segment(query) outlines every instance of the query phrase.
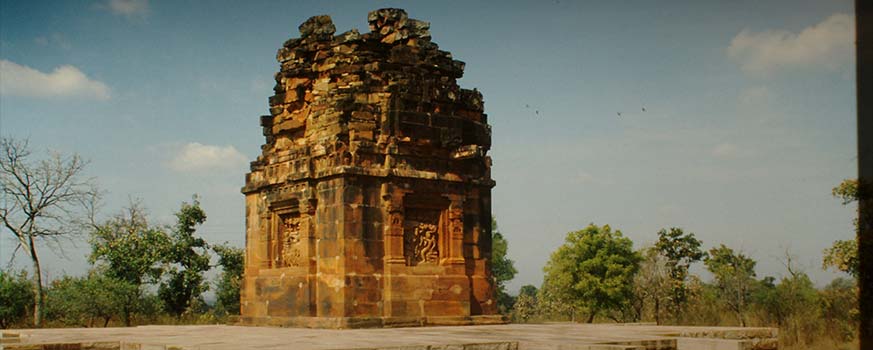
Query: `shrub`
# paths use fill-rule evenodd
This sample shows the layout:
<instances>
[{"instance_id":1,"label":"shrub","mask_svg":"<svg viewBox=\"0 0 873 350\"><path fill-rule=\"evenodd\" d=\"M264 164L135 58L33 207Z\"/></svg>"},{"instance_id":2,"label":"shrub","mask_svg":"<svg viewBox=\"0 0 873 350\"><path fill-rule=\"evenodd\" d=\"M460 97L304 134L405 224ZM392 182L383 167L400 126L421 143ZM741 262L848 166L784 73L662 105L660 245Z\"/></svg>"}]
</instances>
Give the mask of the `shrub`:
<instances>
[{"instance_id":1,"label":"shrub","mask_svg":"<svg viewBox=\"0 0 873 350\"><path fill-rule=\"evenodd\" d=\"M32 307L34 300L34 294L31 282L28 277L26 272L23 270L17 274L12 274L8 272L0 271L0 328L8 328L16 324L22 323L26 318L29 311Z\"/></svg>"}]
</instances>

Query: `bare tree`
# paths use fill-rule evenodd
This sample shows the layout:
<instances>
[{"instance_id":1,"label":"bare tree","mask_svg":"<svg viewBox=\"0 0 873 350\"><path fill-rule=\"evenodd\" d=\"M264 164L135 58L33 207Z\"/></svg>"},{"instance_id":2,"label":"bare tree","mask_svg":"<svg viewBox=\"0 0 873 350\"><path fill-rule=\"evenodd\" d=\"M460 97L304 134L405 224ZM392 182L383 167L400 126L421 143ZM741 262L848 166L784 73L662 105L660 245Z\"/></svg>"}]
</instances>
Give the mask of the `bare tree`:
<instances>
[{"instance_id":1,"label":"bare tree","mask_svg":"<svg viewBox=\"0 0 873 350\"><path fill-rule=\"evenodd\" d=\"M41 326L45 299L42 280L42 273L37 248L40 241L48 244L55 249L60 249L59 239L82 231L81 225L92 218L99 194L93 179L84 177L83 172L87 162L75 154L67 156L52 151L46 159L34 160L27 141L4 138L0 142L0 184L3 196L0 206L0 219L7 230L14 236L18 243L12 256L20 250L24 251L31 259L33 268L33 286L35 293L33 320L35 326Z\"/></svg>"}]
</instances>

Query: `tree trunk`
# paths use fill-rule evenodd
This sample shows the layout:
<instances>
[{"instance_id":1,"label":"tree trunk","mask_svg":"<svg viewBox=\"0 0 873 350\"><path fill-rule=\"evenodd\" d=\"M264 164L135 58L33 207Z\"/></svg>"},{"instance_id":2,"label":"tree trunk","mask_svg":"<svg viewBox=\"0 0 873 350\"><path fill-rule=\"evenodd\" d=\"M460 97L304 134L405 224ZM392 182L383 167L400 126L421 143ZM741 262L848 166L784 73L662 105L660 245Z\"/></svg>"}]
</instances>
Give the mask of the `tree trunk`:
<instances>
[{"instance_id":1,"label":"tree trunk","mask_svg":"<svg viewBox=\"0 0 873 350\"><path fill-rule=\"evenodd\" d=\"M41 268L39 259L36 253L35 246L32 235L29 238L29 252L32 260L34 273L33 280L35 295L33 314L33 323L35 327L42 327L42 318L44 302L44 293L41 276Z\"/></svg>"},{"instance_id":2,"label":"tree trunk","mask_svg":"<svg viewBox=\"0 0 873 350\"><path fill-rule=\"evenodd\" d=\"M738 308L737 309L736 311L738 319L741 327L746 327L745 319L744 318L742 314L742 309Z\"/></svg>"},{"instance_id":3,"label":"tree trunk","mask_svg":"<svg viewBox=\"0 0 873 350\"><path fill-rule=\"evenodd\" d=\"M587 318L587 323L593 323L594 317L595 319L596 312L594 312L592 311L589 315L588 320Z\"/></svg>"},{"instance_id":4,"label":"tree trunk","mask_svg":"<svg viewBox=\"0 0 873 350\"><path fill-rule=\"evenodd\" d=\"M132 324L132 320L133 308L135 304L139 299L139 289L137 289L137 293L133 297L132 299L130 295L127 296L127 303L123 306L122 311L125 326L129 328Z\"/></svg>"},{"instance_id":5,"label":"tree trunk","mask_svg":"<svg viewBox=\"0 0 873 350\"><path fill-rule=\"evenodd\" d=\"M659 298L656 297L655 300L655 306L654 304L655 309L654 311L655 315L656 325L661 325L660 316L660 302Z\"/></svg>"},{"instance_id":6,"label":"tree trunk","mask_svg":"<svg viewBox=\"0 0 873 350\"><path fill-rule=\"evenodd\" d=\"M123 309L123 313L124 323L126 327L130 327L132 322L131 321L131 312L130 307L126 305Z\"/></svg>"}]
</instances>

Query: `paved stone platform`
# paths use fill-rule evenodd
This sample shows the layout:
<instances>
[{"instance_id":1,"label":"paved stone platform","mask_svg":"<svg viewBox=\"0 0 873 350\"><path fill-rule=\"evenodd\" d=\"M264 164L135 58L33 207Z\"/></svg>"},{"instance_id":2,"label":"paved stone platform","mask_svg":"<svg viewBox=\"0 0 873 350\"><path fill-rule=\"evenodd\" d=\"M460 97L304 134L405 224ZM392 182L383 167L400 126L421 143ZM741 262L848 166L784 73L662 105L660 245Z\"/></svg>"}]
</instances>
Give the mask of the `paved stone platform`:
<instances>
[{"instance_id":1,"label":"paved stone platform","mask_svg":"<svg viewBox=\"0 0 873 350\"><path fill-rule=\"evenodd\" d=\"M341 330L231 326L219 325L191 326L145 326L125 328L28 329L3 331L0 348L8 350L90 349L111 350L172 350L288 349L311 350L344 349L443 350L513 350L542 349L565 350L698 350L719 350L778 349L778 330L771 328L685 327L638 324L597 324L549 323L545 324L515 324L503 325Z\"/></svg>"}]
</instances>

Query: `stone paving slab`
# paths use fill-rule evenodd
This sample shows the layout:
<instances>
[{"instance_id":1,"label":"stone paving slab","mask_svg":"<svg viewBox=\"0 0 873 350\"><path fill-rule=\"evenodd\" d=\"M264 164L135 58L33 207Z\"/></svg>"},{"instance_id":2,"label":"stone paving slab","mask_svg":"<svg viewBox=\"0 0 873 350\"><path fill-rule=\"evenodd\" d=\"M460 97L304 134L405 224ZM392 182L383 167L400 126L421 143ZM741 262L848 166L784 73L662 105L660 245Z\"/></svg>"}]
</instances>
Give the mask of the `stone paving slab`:
<instances>
[{"instance_id":1,"label":"stone paving slab","mask_svg":"<svg viewBox=\"0 0 873 350\"><path fill-rule=\"evenodd\" d=\"M126 328L84 328L8 330L3 332L7 350L32 349L119 349L123 350L180 349L188 350L273 349L325 350L348 349L443 350L513 350L542 349L565 350L621 350L726 349L735 344L743 349L776 349L777 329L769 328L688 327L635 324L595 324L550 323L546 324L525 324L378 329L357 329L345 330L204 325L190 326L145 326ZM52 347L42 347L36 344L59 344ZM64 346L60 344L81 344L85 346ZM108 343L118 344L115 348Z\"/></svg>"}]
</instances>

